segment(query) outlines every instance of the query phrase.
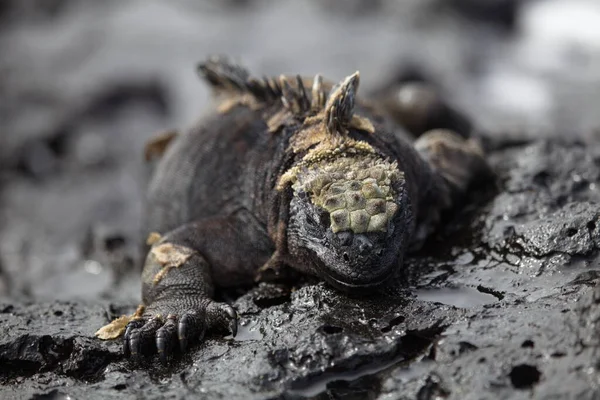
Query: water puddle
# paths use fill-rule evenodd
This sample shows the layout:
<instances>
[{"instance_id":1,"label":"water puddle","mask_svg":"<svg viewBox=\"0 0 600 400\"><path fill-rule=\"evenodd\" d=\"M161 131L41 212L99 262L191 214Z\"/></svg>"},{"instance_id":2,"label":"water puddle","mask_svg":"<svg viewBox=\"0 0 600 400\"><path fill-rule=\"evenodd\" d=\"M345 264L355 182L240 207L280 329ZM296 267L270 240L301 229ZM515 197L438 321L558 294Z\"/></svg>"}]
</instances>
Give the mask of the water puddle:
<instances>
[{"instance_id":1,"label":"water puddle","mask_svg":"<svg viewBox=\"0 0 600 400\"><path fill-rule=\"evenodd\" d=\"M469 308L478 307L498 301L496 297L491 294L481 292L474 288L469 287L449 288L436 288L420 289L416 291L418 299L423 301L440 303L453 306L460 308Z\"/></svg>"},{"instance_id":2,"label":"water puddle","mask_svg":"<svg viewBox=\"0 0 600 400\"><path fill-rule=\"evenodd\" d=\"M371 365L360 368L355 371L341 372L339 373L325 374L304 385L297 384L292 386L292 388L288 393L305 398L311 398L327 391L330 383L339 381L350 382L375 374L393 366L403 360L390 360L392 361L375 366Z\"/></svg>"},{"instance_id":3,"label":"water puddle","mask_svg":"<svg viewBox=\"0 0 600 400\"><path fill-rule=\"evenodd\" d=\"M409 367L407 359L402 358L392 360L375 366L371 365L360 368L355 371L351 371L341 373L325 374L318 378L303 386L297 384L297 388L293 385L289 393L300 398L312 398L333 389L330 384L342 382L349 383L355 382L375 375L392 367L397 367L393 373L394 379L403 382L407 382L416 378L422 375L426 369L427 364L420 360L413 360ZM368 380L363 383L368 385L373 383ZM369 389L374 389L370 386Z\"/></svg>"},{"instance_id":4,"label":"water puddle","mask_svg":"<svg viewBox=\"0 0 600 400\"><path fill-rule=\"evenodd\" d=\"M263 338L263 334L260 331L260 327L258 322L249 320L241 320L238 324L237 334L235 338L230 335L226 336L225 339L231 339L237 341L241 341L260 340Z\"/></svg>"}]
</instances>

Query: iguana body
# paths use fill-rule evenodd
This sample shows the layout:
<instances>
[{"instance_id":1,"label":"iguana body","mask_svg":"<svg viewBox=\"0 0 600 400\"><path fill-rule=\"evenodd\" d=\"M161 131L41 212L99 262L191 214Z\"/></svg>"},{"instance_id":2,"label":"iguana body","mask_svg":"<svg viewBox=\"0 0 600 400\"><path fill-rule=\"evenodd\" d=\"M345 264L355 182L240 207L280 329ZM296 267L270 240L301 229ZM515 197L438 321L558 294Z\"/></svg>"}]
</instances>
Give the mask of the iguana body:
<instances>
[{"instance_id":1,"label":"iguana body","mask_svg":"<svg viewBox=\"0 0 600 400\"><path fill-rule=\"evenodd\" d=\"M301 272L318 276L338 289L359 292L377 289L402 267L402 261L407 248L421 242L434 227L442 211L451 207L465 191L470 182L487 170L481 151L476 143L448 130L429 131L413 143L373 105L357 100L358 74L351 75L335 87L317 78L252 79L244 69L221 60L211 60L200 66L200 72L213 88L218 100L217 110L187 133L180 135L167 147L150 184L148 200L147 232L154 232L142 277L142 305L125 330L124 347L126 354L136 356L157 352L164 360L177 347L184 351L208 329L230 328L235 334L237 319L235 311L230 305L213 301L215 288L252 284L260 271L285 265ZM425 120L428 127L442 128L451 127L456 113L435 98L415 108L415 101L423 100L423 89L412 87L414 101L398 101L401 113Z\"/></svg>"}]
</instances>

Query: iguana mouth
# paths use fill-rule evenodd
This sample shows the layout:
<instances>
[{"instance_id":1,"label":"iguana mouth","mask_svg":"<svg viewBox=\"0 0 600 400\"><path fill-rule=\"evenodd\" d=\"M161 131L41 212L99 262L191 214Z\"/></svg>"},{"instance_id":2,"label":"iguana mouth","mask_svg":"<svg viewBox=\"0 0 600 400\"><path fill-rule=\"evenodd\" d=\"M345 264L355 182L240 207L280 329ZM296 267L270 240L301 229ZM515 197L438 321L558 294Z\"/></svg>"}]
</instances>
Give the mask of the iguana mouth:
<instances>
[{"instance_id":1,"label":"iguana mouth","mask_svg":"<svg viewBox=\"0 0 600 400\"><path fill-rule=\"evenodd\" d=\"M360 281L351 281L340 277L335 274L328 274L322 278L326 279L325 280L335 287L340 290L349 291L359 290L366 291L375 289L381 286L389 279L393 272L393 268L391 264L385 270L377 279L370 279L367 281L362 282Z\"/></svg>"},{"instance_id":2,"label":"iguana mouth","mask_svg":"<svg viewBox=\"0 0 600 400\"><path fill-rule=\"evenodd\" d=\"M331 235L338 239L336 259L318 266L321 276L335 286L342 289L362 288L367 289L379 286L387 280L394 271L395 262L397 255L388 244L389 232L350 233L350 230Z\"/></svg>"},{"instance_id":3,"label":"iguana mouth","mask_svg":"<svg viewBox=\"0 0 600 400\"><path fill-rule=\"evenodd\" d=\"M367 283L351 283L344 281L339 280L332 277L331 279L336 283L329 281L332 285L340 290L344 290L346 291L358 289L363 290L375 289L383 285L386 280L389 279L389 275L386 275L379 280Z\"/></svg>"}]
</instances>

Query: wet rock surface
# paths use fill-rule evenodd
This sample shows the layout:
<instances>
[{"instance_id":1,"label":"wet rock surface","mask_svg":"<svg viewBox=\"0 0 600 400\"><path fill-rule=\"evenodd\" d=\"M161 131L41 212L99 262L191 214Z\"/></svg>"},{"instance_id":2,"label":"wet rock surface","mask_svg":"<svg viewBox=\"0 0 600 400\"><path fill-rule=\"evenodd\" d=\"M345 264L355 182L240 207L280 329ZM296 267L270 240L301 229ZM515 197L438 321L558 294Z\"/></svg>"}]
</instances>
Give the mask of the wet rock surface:
<instances>
[{"instance_id":1,"label":"wet rock surface","mask_svg":"<svg viewBox=\"0 0 600 400\"><path fill-rule=\"evenodd\" d=\"M172 398L206 396L213 398L420 398L595 398L599 395L598 346L598 229L589 225L598 223L598 211L594 206L597 178L590 177L587 188L574 191L562 172L558 173L551 159L561 157L563 167L574 172L587 170L586 163L595 160L592 152L578 144L567 145L545 141L495 152L492 158L499 173L499 194L489 195L490 187L468 198L465 209L408 261L411 273L395 287L368 299L346 297L321 283L306 282L294 286L262 284L233 301L241 316L237 337L211 337L182 359L162 368L156 358L136 364L122 358L120 342L102 342L93 337L94 331L115 316L132 311L130 303L110 301L91 302L23 302L7 300L0 305L3 334L0 340L0 391L4 397L69 396L76 398ZM524 172L525 157L545 166L535 174ZM518 203L530 207L515 218L504 217ZM546 193L535 190L540 172L544 172ZM564 196L578 196L577 202L560 200Z\"/></svg>"},{"instance_id":2,"label":"wet rock surface","mask_svg":"<svg viewBox=\"0 0 600 400\"><path fill-rule=\"evenodd\" d=\"M591 399L600 397L600 251L600 147L591 128L597 123L594 71L600 57L590 48L579 49L585 67L554 70L548 75L536 75L542 67L521 54L544 35L534 30L536 18L531 2L494 1L488 10L468 1L450 1L442 13L436 12L438 2L354 1L342 11L336 1L302 6L290 1L277 6L259 1L182 2L176 7L150 3L52 1L42 8L34 0L6 2L0 9L3 25L0 66L0 114L3 118L0 142L0 398L158 398L477 399L564 398ZM335 78L360 67L365 84L405 58L418 74L434 81L485 128L497 181L475 189L419 252L407 258L405 275L371 298L351 298L317 282L269 283L223 295L241 314L236 338L211 336L187 355L163 368L155 358L136 364L122 358L120 342L102 342L92 336L98 328L119 315L132 312L139 301L139 229L143 215L141 200L148 171L142 162L143 143L158 130L191 123L206 104L207 92L193 77L193 63L209 52L239 54L253 69L266 73L319 71ZM498 81L512 88L517 82L532 96L529 108L519 109L519 91L503 97ZM249 29L253 17L263 26L284 20L288 29L275 39L261 28ZM315 22L311 35L284 17L292 12ZM310 44L318 35L333 38L318 51ZM472 33L489 25L480 44L473 42ZM168 45L160 52L148 44L159 40ZM507 11L492 23L495 6ZM504 57L489 57L488 44ZM569 107L560 102L577 91ZM229 22L223 26L210 22L217 17ZM343 40L345 35L355 35L356 41ZM341 62L339 54L352 54Z\"/></svg>"}]
</instances>

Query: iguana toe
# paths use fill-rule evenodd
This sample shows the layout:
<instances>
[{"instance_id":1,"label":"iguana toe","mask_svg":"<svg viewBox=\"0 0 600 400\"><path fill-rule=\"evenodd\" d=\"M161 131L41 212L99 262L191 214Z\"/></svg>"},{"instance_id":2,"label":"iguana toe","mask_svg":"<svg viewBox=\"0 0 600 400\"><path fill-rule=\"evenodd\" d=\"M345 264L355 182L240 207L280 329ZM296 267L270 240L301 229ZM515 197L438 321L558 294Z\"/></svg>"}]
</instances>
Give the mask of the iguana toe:
<instances>
[{"instance_id":1,"label":"iguana toe","mask_svg":"<svg viewBox=\"0 0 600 400\"><path fill-rule=\"evenodd\" d=\"M156 344L157 352L162 363L166 364L168 357L172 354L175 347L178 341L177 332L177 317L173 315L169 315L164 325L156 331Z\"/></svg>"},{"instance_id":2,"label":"iguana toe","mask_svg":"<svg viewBox=\"0 0 600 400\"><path fill-rule=\"evenodd\" d=\"M160 316L155 316L145 321L145 323L140 327L136 327L140 325L138 324L129 331L128 342L128 347L132 358L137 360L141 358L142 355L154 353L155 347L155 340L154 340L156 332L163 324L163 322Z\"/></svg>"},{"instance_id":3,"label":"iguana toe","mask_svg":"<svg viewBox=\"0 0 600 400\"><path fill-rule=\"evenodd\" d=\"M127 324L126 329L124 334L123 347L123 352L126 358L131 356L131 350L130 341L132 332L140 328L144 325L144 321L140 319L135 319L137 320L133 320Z\"/></svg>"},{"instance_id":4,"label":"iguana toe","mask_svg":"<svg viewBox=\"0 0 600 400\"><path fill-rule=\"evenodd\" d=\"M234 337L237 335L237 314L234 308L227 304L223 303L211 302L207 307L207 318L211 323L212 326L222 331L230 331Z\"/></svg>"},{"instance_id":5,"label":"iguana toe","mask_svg":"<svg viewBox=\"0 0 600 400\"><path fill-rule=\"evenodd\" d=\"M202 340L206 329L204 322L196 312L187 312L179 320L177 333L178 335L179 347L182 353L188 349L189 343L198 340Z\"/></svg>"}]
</instances>

